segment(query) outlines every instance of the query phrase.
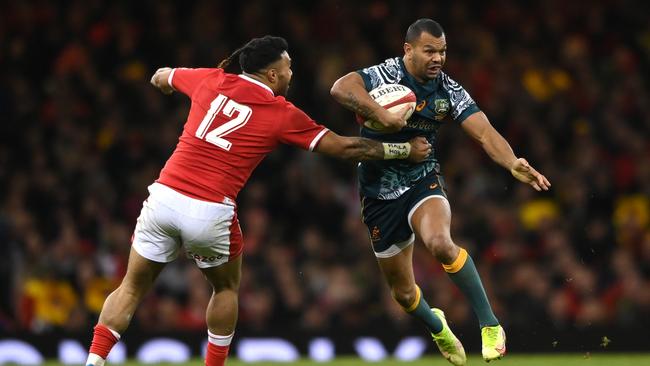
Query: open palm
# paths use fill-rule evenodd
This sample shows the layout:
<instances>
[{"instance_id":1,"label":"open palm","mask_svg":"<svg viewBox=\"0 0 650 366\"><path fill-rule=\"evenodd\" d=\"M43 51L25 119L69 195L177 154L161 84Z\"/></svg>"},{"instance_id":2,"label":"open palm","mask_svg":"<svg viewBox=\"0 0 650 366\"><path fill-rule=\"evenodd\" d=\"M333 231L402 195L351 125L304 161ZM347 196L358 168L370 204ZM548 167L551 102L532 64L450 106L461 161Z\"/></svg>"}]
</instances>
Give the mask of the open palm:
<instances>
[{"instance_id":1,"label":"open palm","mask_svg":"<svg viewBox=\"0 0 650 366\"><path fill-rule=\"evenodd\" d=\"M518 158L513 165L510 170L512 175L520 181L528 184L538 191L548 190L551 185L545 176L541 174L537 171L523 158Z\"/></svg>"}]
</instances>

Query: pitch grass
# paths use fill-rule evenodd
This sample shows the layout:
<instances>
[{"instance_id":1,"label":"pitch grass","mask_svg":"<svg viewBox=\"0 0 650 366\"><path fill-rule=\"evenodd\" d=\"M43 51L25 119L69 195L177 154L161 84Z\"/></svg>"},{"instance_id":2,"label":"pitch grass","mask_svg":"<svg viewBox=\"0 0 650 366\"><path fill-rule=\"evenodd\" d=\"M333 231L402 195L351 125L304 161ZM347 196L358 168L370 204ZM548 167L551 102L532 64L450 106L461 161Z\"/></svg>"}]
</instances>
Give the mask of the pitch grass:
<instances>
[{"instance_id":1,"label":"pitch grass","mask_svg":"<svg viewBox=\"0 0 650 366\"><path fill-rule=\"evenodd\" d=\"M650 365L650 353L640 354L620 354L600 353L592 354L587 353L583 354L508 354L504 359L487 364L480 357L472 356L468 359L467 365L502 366L621 366ZM408 362L404 362L393 359L389 359L379 362L366 362L354 357L340 357L331 362L320 363L309 360L304 360L288 363L275 363L269 362L245 363L236 359L232 359L227 362L227 366L274 366L313 366L322 365L345 366L392 366L396 365L411 366L447 366L451 365L441 357L427 357ZM180 364L164 364L162 365L189 366L200 366L204 363L199 359L195 359L189 362ZM129 361L122 366L138 366L142 364L134 361ZM50 366L59 366L57 362L48 361L43 365Z\"/></svg>"}]
</instances>

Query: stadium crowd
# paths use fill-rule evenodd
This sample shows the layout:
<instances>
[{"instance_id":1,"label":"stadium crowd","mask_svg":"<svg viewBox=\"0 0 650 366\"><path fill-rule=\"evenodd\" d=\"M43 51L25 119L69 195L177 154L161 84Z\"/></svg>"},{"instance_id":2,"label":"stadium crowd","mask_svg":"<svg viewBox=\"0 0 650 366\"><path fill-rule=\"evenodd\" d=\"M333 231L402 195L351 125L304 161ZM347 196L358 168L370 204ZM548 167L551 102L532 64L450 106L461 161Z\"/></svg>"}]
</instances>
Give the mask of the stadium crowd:
<instances>
[{"instance_id":1,"label":"stadium crowd","mask_svg":"<svg viewBox=\"0 0 650 366\"><path fill-rule=\"evenodd\" d=\"M341 134L358 134L354 118L331 98L328 91L335 79L352 70L401 54L405 27L418 17L432 17L445 27L449 49L445 71L466 88L519 155L525 157L554 183L551 192L541 194L518 182L494 163L452 122L442 130L436 152L441 158L453 213L452 235L473 254L498 317L506 326L529 325L568 328L595 325L650 325L650 23L640 4L625 1L598 1L585 8L579 2L539 1L451 2L440 8L435 2L346 1L328 0L309 2L273 1L141 1L133 2L32 0L0 4L0 243L0 330L11 332L85 331L94 325L106 295L118 284L125 270L133 227L150 184L174 148L190 103L182 95L164 96L147 83L154 70L163 66L213 66L248 39L268 33L288 38L295 73L288 98L320 122ZM245 244L239 327L252 330L287 328L315 330L360 329L379 323L407 329L412 321L393 301L382 281L360 216L354 165L284 146L264 161L238 199ZM210 292L191 259L180 259L168 265L135 317L132 328L148 331L204 330L204 311ZM437 262L415 247L415 274L429 303L444 309L455 325L475 325L472 311Z\"/></svg>"}]
</instances>

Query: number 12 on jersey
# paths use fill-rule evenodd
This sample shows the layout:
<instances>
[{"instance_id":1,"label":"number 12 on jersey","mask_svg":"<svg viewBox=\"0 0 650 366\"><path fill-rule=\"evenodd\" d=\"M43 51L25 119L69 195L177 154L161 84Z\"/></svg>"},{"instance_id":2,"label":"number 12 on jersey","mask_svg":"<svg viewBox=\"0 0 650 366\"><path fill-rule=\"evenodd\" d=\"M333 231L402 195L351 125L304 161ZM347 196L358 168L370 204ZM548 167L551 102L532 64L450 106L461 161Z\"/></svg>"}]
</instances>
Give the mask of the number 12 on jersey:
<instances>
[{"instance_id":1,"label":"number 12 on jersey","mask_svg":"<svg viewBox=\"0 0 650 366\"><path fill-rule=\"evenodd\" d=\"M208 111L202 120L194 136L199 138L215 145L225 150L229 151L232 146L231 142L223 138L223 137L244 126L248 121L252 114L252 109L245 105L240 104L231 99L221 94L219 94L210 104ZM216 117L220 113L229 118L225 122L208 133L207 132L213 123ZM235 112L237 112L236 117L232 118Z\"/></svg>"}]
</instances>

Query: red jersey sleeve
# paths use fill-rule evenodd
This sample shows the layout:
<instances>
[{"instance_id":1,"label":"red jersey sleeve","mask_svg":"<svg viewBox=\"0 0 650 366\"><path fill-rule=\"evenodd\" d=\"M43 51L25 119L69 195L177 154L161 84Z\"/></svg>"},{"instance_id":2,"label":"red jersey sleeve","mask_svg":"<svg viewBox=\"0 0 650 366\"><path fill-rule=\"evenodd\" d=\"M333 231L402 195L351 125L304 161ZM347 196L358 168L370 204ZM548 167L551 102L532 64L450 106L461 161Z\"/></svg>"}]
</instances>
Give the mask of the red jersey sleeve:
<instances>
[{"instance_id":1,"label":"red jersey sleeve","mask_svg":"<svg viewBox=\"0 0 650 366\"><path fill-rule=\"evenodd\" d=\"M207 75L213 72L219 72L223 73L223 69L209 68L175 68L170 73L168 79L168 83L173 89L182 92L190 97L198 85L205 79Z\"/></svg>"},{"instance_id":2,"label":"red jersey sleeve","mask_svg":"<svg viewBox=\"0 0 650 366\"><path fill-rule=\"evenodd\" d=\"M290 103L287 104L283 120L280 124L279 137L280 142L298 147L306 150L313 151L322 137L329 131L327 128L317 123L301 110Z\"/></svg>"}]
</instances>

